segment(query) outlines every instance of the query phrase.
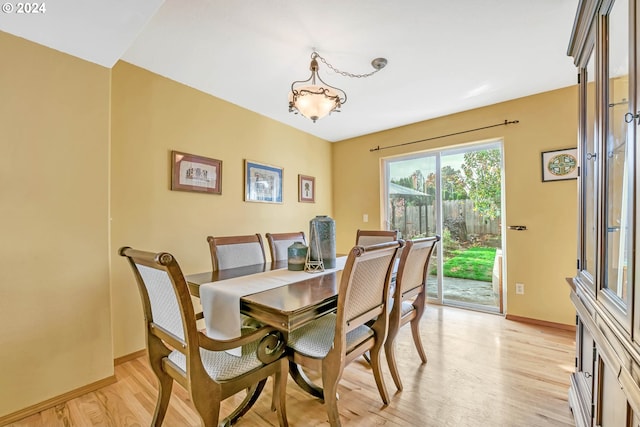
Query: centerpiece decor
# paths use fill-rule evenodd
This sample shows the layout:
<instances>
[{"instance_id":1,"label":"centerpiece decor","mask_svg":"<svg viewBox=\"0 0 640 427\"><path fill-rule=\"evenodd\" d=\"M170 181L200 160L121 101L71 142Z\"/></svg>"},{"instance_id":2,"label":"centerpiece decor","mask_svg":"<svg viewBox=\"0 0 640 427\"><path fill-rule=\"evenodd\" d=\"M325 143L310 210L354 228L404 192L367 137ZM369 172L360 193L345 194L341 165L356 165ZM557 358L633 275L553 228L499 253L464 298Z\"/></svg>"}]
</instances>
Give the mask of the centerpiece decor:
<instances>
[{"instance_id":1,"label":"centerpiece decor","mask_svg":"<svg viewBox=\"0 0 640 427\"><path fill-rule=\"evenodd\" d=\"M309 238L310 244L309 248L307 252L305 266L305 271L313 273L314 272L319 272L324 271L324 264L321 253L319 244L318 233L316 225L312 221L310 225L310 229ZM313 251L314 255L312 258L312 252Z\"/></svg>"},{"instance_id":2,"label":"centerpiece decor","mask_svg":"<svg viewBox=\"0 0 640 427\"><path fill-rule=\"evenodd\" d=\"M301 242L297 241L291 245L287 248L288 258L288 270L293 271L303 271L305 267L306 259L307 259L308 247Z\"/></svg>"},{"instance_id":3,"label":"centerpiece decor","mask_svg":"<svg viewBox=\"0 0 640 427\"><path fill-rule=\"evenodd\" d=\"M311 260L322 260L325 268L335 268L336 262L336 244L335 221L327 215L318 215L310 221L310 247L309 251Z\"/></svg>"}]
</instances>

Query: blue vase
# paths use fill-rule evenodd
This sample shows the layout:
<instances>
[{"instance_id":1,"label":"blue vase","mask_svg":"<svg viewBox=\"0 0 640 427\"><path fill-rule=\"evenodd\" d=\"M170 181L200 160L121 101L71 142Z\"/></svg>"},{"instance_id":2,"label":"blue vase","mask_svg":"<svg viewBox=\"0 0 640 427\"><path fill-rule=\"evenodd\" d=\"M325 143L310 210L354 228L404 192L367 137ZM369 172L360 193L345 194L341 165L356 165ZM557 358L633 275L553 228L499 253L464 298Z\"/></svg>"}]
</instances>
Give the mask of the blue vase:
<instances>
[{"instance_id":1,"label":"blue vase","mask_svg":"<svg viewBox=\"0 0 640 427\"><path fill-rule=\"evenodd\" d=\"M295 271L303 271L305 266L308 247L301 242L295 242L288 247L288 270Z\"/></svg>"},{"instance_id":2,"label":"blue vase","mask_svg":"<svg viewBox=\"0 0 640 427\"><path fill-rule=\"evenodd\" d=\"M319 260L321 255L324 267L328 269L335 268L336 262L336 242L335 221L327 215L318 215L310 221L310 234L311 238L310 245L310 256L312 260ZM321 254L318 254L316 248L319 248Z\"/></svg>"}]
</instances>

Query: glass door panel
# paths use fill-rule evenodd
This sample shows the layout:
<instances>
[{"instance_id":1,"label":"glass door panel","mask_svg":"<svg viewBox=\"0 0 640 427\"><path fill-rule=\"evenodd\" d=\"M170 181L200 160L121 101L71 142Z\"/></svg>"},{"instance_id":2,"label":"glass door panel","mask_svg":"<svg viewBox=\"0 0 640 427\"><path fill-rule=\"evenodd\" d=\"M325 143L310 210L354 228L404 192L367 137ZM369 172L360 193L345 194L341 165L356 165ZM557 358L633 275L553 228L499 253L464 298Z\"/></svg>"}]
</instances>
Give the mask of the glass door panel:
<instances>
[{"instance_id":1,"label":"glass door panel","mask_svg":"<svg viewBox=\"0 0 640 427\"><path fill-rule=\"evenodd\" d=\"M440 175L443 230L442 240L443 256L443 273L442 277L443 300L448 304L480 306L483 310L500 311L502 295L502 239L500 222L501 208L501 169L502 155L500 147L495 145L442 151Z\"/></svg>"},{"instance_id":2,"label":"glass door panel","mask_svg":"<svg viewBox=\"0 0 640 427\"><path fill-rule=\"evenodd\" d=\"M423 154L392 160L386 161L387 198L386 205L386 228L392 230L399 230L401 238L406 239L431 236L438 234L438 226L439 220L437 199L436 174L439 157L438 153L430 154ZM438 256L436 251L432 256L427 284L428 297L439 298L437 274L438 266Z\"/></svg>"},{"instance_id":3,"label":"glass door panel","mask_svg":"<svg viewBox=\"0 0 640 427\"><path fill-rule=\"evenodd\" d=\"M388 167L388 190L387 223L389 230L400 230L401 238L406 239L436 235L436 226L437 222L435 206L435 187L429 184L428 180L435 176L436 164L436 155L411 158L389 162Z\"/></svg>"},{"instance_id":4,"label":"glass door panel","mask_svg":"<svg viewBox=\"0 0 640 427\"><path fill-rule=\"evenodd\" d=\"M410 156L385 160L386 186L386 228L399 230L403 239L439 234L442 238L438 250L432 258L427 285L427 295L430 300L457 305L470 305L474 308L489 311L501 311L503 286L501 214L502 182L502 151L500 142L449 150L415 154Z\"/></svg>"},{"instance_id":5,"label":"glass door panel","mask_svg":"<svg viewBox=\"0 0 640 427\"><path fill-rule=\"evenodd\" d=\"M630 194L633 188L631 181L633 166L631 162L634 144L628 144L628 124L625 118L629 118L629 84L628 0L617 0L607 20L608 37L606 66L608 78L605 90L607 105L605 118L606 128L605 140L604 193L605 237L604 241L606 253L603 286L606 296L625 314L629 298L628 292L629 286L632 250L631 246L632 204L633 199Z\"/></svg>"},{"instance_id":6,"label":"glass door panel","mask_svg":"<svg viewBox=\"0 0 640 427\"><path fill-rule=\"evenodd\" d=\"M596 260L597 249L596 244L596 202L595 198L596 192L595 166L597 157L595 139L597 134L596 127L596 102L594 62L594 54L592 53L586 68L586 86L583 93L585 97L584 104L586 108L584 120L584 152L582 156L581 179L583 187L581 194L583 198L584 209L582 229L584 253L582 257L581 270L587 274L587 280L594 292Z\"/></svg>"}]
</instances>

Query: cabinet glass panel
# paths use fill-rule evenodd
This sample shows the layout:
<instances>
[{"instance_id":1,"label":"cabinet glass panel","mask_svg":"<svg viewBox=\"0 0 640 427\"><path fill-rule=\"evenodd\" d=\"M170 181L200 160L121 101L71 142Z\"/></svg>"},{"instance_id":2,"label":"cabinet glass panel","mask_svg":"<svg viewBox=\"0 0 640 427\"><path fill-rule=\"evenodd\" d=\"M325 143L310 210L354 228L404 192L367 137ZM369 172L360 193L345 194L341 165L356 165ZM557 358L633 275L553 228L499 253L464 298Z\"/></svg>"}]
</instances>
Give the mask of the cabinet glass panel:
<instances>
[{"instance_id":1,"label":"cabinet glass panel","mask_svg":"<svg viewBox=\"0 0 640 427\"><path fill-rule=\"evenodd\" d=\"M604 207L605 211L605 224L606 266L603 287L609 290L607 294L624 307L627 300L631 265L630 261L632 240L631 229L632 217L630 192L632 185L630 179L633 173L629 152L633 144L627 144L627 124L624 117L629 111L629 63L628 0L616 0L608 20L607 62L606 67L608 80L606 85L607 105L605 117L606 122L605 149L606 154L604 175L605 181Z\"/></svg>"},{"instance_id":2,"label":"cabinet glass panel","mask_svg":"<svg viewBox=\"0 0 640 427\"><path fill-rule=\"evenodd\" d=\"M596 245L596 206L595 201L596 189L595 185L596 147L595 141L596 133L596 111L595 72L594 68L595 60L595 55L593 51L585 69L586 75L585 100L584 133L582 165L580 173L583 187L582 191L584 212L583 234L584 242L584 251L582 263L582 270L587 271L590 282L594 283L597 250Z\"/></svg>"}]
</instances>

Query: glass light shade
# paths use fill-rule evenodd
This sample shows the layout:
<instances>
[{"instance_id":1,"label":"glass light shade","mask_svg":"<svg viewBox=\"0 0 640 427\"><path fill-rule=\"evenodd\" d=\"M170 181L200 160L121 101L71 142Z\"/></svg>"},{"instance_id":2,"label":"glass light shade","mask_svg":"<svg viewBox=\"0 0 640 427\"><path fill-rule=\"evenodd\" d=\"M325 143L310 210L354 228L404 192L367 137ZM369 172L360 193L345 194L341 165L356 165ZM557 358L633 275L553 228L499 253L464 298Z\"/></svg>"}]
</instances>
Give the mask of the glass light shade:
<instances>
[{"instance_id":1,"label":"glass light shade","mask_svg":"<svg viewBox=\"0 0 640 427\"><path fill-rule=\"evenodd\" d=\"M295 108L304 116L314 121L324 117L340 106L340 99L338 93L334 90L325 86L313 85L307 85L296 88L295 89L298 94L294 104ZM293 93L289 92L289 101L293 103Z\"/></svg>"}]
</instances>

